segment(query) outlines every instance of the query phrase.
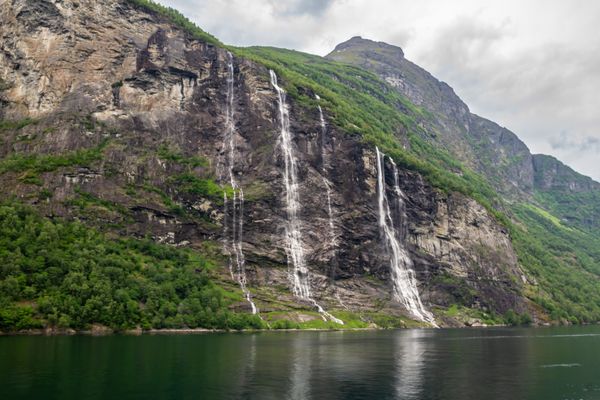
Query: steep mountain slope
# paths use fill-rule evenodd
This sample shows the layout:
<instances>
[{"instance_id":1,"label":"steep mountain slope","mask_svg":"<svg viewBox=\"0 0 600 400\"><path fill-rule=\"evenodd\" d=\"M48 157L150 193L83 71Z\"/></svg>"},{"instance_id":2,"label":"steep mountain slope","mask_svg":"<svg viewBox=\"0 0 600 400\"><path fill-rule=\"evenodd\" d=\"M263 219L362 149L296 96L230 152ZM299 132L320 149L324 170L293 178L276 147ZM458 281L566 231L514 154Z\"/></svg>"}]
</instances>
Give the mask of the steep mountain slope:
<instances>
[{"instance_id":1,"label":"steep mountain slope","mask_svg":"<svg viewBox=\"0 0 600 400\"><path fill-rule=\"evenodd\" d=\"M456 95L451 87L435 78L428 72L405 58L401 48L381 42L376 42L359 37L355 37L338 45L326 58L352 64L374 72L414 103L422 107L430 113L423 122L432 141L442 145L468 166L483 174L501 190L504 195L521 197L530 193L533 188L533 170L532 157L527 147L515 134L491 121L470 113L468 106Z\"/></svg>"},{"instance_id":2,"label":"steep mountain slope","mask_svg":"<svg viewBox=\"0 0 600 400\"><path fill-rule=\"evenodd\" d=\"M514 243L522 249L520 256L526 260L530 254L542 252L555 256L555 260L545 259L546 273L538 271L534 274L553 276L553 286L565 286L560 281L560 276L571 275L570 284L582 291L593 290L593 285L581 290L581 280L572 276L578 272L569 270L578 265L597 274L599 261L597 250L600 246L599 228L600 184L574 171L554 158L546 155L532 155L524 143L513 133L490 121L470 113L467 107L447 84L439 81L429 73L405 58L402 49L385 43L354 37L336 47L326 58L360 66L375 73L414 103L422 106L430 113L422 123L435 133L431 135L433 144L450 150L453 155L485 176L490 183L501 192L506 202L501 208L509 211L519 224L523 224L529 232L528 237L513 233L513 237L520 237ZM529 242L527 251L521 245L529 240L537 242L538 251L534 250ZM565 307L569 300L558 299L559 307ZM578 298L575 303L586 302Z\"/></svg>"},{"instance_id":3,"label":"steep mountain slope","mask_svg":"<svg viewBox=\"0 0 600 400\"><path fill-rule=\"evenodd\" d=\"M544 243L525 234L525 229L544 229L548 221L576 243L581 232L567 229L528 203L519 208L521 221L538 221L522 227L509 221L499 210L505 204L493 188L494 179L476 173L484 163L469 153L471 142L449 152L440 147L443 124L431 117L425 103L438 101L448 135L463 136L453 130L462 112L487 142L498 140L507 151L503 161L522 150L518 141L489 122L468 114L467 107L448 108L434 96L416 105L374 74L359 68L292 51L268 48L229 49L173 11L145 1L10 0L0 3L0 134L0 177L8 222L14 215L40 214L16 248L3 244L13 254L28 254L24 262L12 267L5 256L0 274L0 304L42 326L60 325L81 328L97 322L115 327L264 326L340 327L339 318L349 327L405 325L410 318L425 324L431 311L438 325L510 322L532 315L537 321L575 317L585 321L600 319L595 294L576 307L563 307L561 291L554 293L557 275L547 271L549 256L554 272L564 273L563 249L546 257ZM67 263L57 270L45 270L56 263L39 224L70 224L73 219L81 222L79 229L101 231L102 240L149 239L186 261L164 267L169 271L187 270L180 282L195 281L188 261L201 254L196 272L224 289L215 301L184 283L170 285L168 276L158 277L159 288L143 289L133 284L146 269L161 265L161 256L154 261L142 251L143 262L126 270L124 281L110 275L127 265L108 258L103 293L141 317L119 324L117 307L102 308L94 292L75 288L93 286L100 270ZM570 272L583 293L598 285L594 241ZM34 256L25 243L35 237L41 243L35 271L26 262ZM506 191L531 196L521 185L524 175ZM54 279L40 286L38 274L55 273ZM79 284L56 285L76 273ZM247 316L256 308L265 324ZM413 92L429 92L415 83ZM504 180L509 167L495 177ZM442 97L452 90L440 87Z\"/></svg>"},{"instance_id":4,"label":"steep mountain slope","mask_svg":"<svg viewBox=\"0 0 600 400\"><path fill-rule=\"evenodd\" d=\"M415 104L421 106L430 113L421 123L427 127L433 143L448 149L456 157L485 176L509 200L534 200L537 204L554 212L568 223L583 229L596 229L600 226L597 218L600 192L600 184L574 171L552 157L541 155L532 155L527 147L514 133L486 119L470 113L467 106L446 83L439 81L428 72L406 59L401 48L381 42L377 42L359 37L355 37L338 45L326 58L359 66L375 73Z\"/></svg>"},{"instance_id":5,"label":"steep mountain slope","mask_svg":"<svg viewBox=\"0 0 600 400\"><path fill-rule=\"evenodd\" d=\"M598 234L600 230L600 183L594 181L590 178L576 172L553 157L545 155L534 155L533 158L536 200L546 208L550 210L568 225L577 227L584 230Z\"/></svg>"}]
</instances>

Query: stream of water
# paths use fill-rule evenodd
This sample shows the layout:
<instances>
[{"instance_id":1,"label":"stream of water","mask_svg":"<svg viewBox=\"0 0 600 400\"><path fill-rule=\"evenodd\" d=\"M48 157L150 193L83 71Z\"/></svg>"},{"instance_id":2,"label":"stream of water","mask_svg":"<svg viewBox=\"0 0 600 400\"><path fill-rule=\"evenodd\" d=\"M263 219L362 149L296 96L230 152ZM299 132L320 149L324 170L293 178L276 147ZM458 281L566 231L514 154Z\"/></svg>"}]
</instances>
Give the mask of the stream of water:
<instances>
[{"instance_id":1,"label":"stream of water","mask_svg":"<svg viewBox=\"0 0 600 400\"><path fill-rule=\"evenodd\" d=\"M335 251L337 244L337 237L334 220L331 197L331 184L327 178L327 157L324 144L327 133L327 127L321 106L318 105L322 138L321 143L322 155L321 153L322 161L322 173L323 181L326 191L328 217L329 233L330 236L329 247ZM319 96L317 94L315 99L320 100Z\"/></svg>"},{"instance_id":2,"label":"stream of water","mask_svg":"<svg viewBox=\"0 0 600 400\"><path fill-rule=\"evenodd\" d=\"M299 184L297 174L297 162L290 128L289 111L287 103L285 90L278 85L277 76L274 71L270 70L271 83L278 95L278 106L280 122L280 142L284 159L283 179L285 188L285 199L287 215L286 237L288 262L291 266L290 272L293 292L296 296L309 302L314 305L325 320L327 319L343 325L343 322L326 311L314 299L311 292L309 271L306 264L302 238L300 218L298 214L301 207L299 192Z\"/></svg>"},{"instance_id":3,"label":"stream of water","mask_svg":"<svg viewBox=\"0 0 600 400\"><path fill-rule=\"evenodd\" d=\"M225 240L231 239L226 244L226 252L229 256L229 268L232 278L237 281L247 301L251 305L252 314L256 314L258 310L252 299L251 294L247 287L247 281L245 259L243 251L244 200L243 188L239 185L235 177L234 168L236 162L235 137L236 131L234 115L234 101L235 97L234 88L235 79L232 53L228 52L227 73L225 134L223 142L225 158L224 166L227 172L227 177L232 190L231 215L232 213L231 232L229 235L229 225L227 219L224 220L224 234ZM224 193L224 200L225 216L228 212L228 199L226 193Z\"/></svg>"},{"instance_id":4,"label":"stream of water","mask_svg":"<svg viewBox=\"0 0 600 400\"><path fill-rule=\"evenodd\" d=\"M385 155L376 148L377 166L378 209L379 213L379 226L385 242L390 264L391 277L393 282L394 296L417 319L435 325L434 316L424 307L420 298L412 262L401 240L401 234L403 221L394 221L386 191L385 168ZM400 209L398 214L402 217L403 209L403 195L399 187L398 172L396 166L392 161L394 177L394 190Z\"/></svg>"}]
</instances>

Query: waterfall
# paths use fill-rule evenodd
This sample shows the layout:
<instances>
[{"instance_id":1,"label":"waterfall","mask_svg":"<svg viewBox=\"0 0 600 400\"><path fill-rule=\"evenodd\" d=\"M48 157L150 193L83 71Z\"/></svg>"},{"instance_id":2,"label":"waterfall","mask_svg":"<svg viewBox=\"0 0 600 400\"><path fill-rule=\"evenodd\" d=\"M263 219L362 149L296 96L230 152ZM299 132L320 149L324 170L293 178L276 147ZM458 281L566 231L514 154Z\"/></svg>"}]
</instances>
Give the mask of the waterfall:
<instances>
[{"instance_id":1,"label":"waterfall","mask_svg":"<svg viewBox=\"0 0 600 400\"><path fill-rule=\"evenodd\" d=\"M333 251L333 257L332 264L333 268L337 268L338 264L337 255L338 237L335 226L332 206L331 201L331 183L327 178L327 163L328 159L325 150L325 139L327 135L327 127L321 106L319 104L318 107L321 130L321 147L322 169L322 177L326 195L327 203L329 234L330 240L329 238L328 248ZM335 296L339 303L343 308L348 309L342 301L336 287L335 290ZM319 101L320 97L315 93L315 98Z\"/></svg>"},{"instance_id":2,"label":"waterfall","mask_svg":"<svg viewBox=\"0 0 600 400\"><path fill-rule=\"evenodd\" d=\"M293 291L295 295L303 299L311 299L311 294L308 276L308 270L305 264L305 260L299 223L297 215L300 207L298 188L296 160L293 151L292 141L289 123L289 111L286 102L284 90L278 86L277 77L274 71L270 70L271 82L278 95L278 102L280 118L280 135L281 143L284 159L284 172L283 176L285 188L285 194L288 222L286 229L286 239L288 246L288 261L290 261L293 268L291 279L293 286Z\"/></svg>"},{"instance_id":3,"label":"waterfall","mask_svg":"<svg viewBox=\"0 0 600 400\"><path fill-rule=\"evenodd\" d=\"M324 321L328 318L332 321L340 324L344 323L325 311L312 297L310 286L309 272L306 264L298 215L301 205L299 196L297 172L297 163L293 148L289 117L289 112L286 100L286 93L278 84L277 77L274 71L270 70L271 83L278 95L278 104L280 120L280 139L284 160L284 171L283 178L285 189L285 196L287 216L287 224L285 232L287 245L288 264L292 267L290 278L294 295L313 304L322 315Z\"/></svg>"},{"instance_id":4,"label":"waterfall","mask_svg":"<svg viewBox=\"0 0 600 400\"><path fill-rule=\"evenodd\" d=\"M228 241L229 234L228 231L228 201L226 190L223 193L223 202L224 206L223 219L223 252L227 255L228 259L228 267L232 280L235 280L233 269L232 256L230 247Z\"/></svg>"},{"instance_id":5,"label":"waterfall","mask_svg":"<svg viewBox=\"0 0 600 400\"><path fill-rule=\"evenodd\" d=\"M328 211L328 221L330 233L330 248L335 249L337 246L337 239L334 222L333 217L333 212L331 204L331 190L330 185L327 179L323 177L324 184L326 188L327 203Z\"/></svg>"},{"instance_id":6,"label":"waterfall","mask_svg":"<svg viewBox=\"0 0 600 400\"><path fill-rule=\"evenodd\" d=\"M236 131L234 116L234 79L233 56L229 51L228 54L227 73L225 135L223 143L223 152L226 156L221 168L220 178L223 179L223 170L226 165L227 177L232 188L232 198L231 211L232 215L231 228L231 242L225 245L225 249L229 259L229 268L232 278L238 282L246 300L250 305L252 310L252 314L256 314L258 310L252 299L251 295L247 287L247 282L243 249L244 197L243 190L236 180L234 174L234 167L236 154L234 139ZM226 218L224 220L224 235L226 241L228 237L228 222ZM227 215L227 194L224 192L224 205L225 215Z\"/></svg>"},{"instance_id":7,"label":"waterfall","mask_svg":"<svg viewBox=\"0 0 600 400\"><path fill-rule=\"evenodd\" d=\"M326 168L326 155L324 149L324 141L327 133L327 129L322 109L319 104L318 107L322 137L321 143L322 155L322 175L323 181L326 191L327 202L328 220L329 229L330 237L329 245L330 249L335 249L337 246L337 237L335 227L332 207L331 202L331 184L326 177L327 173ZM320 96L315 95L316 99L320 101Z\"/></svg>"},{"instance_id":8,"label":"waterfall","mask_svg":"<svg viewBox=\"0 0 600 400\"><path fill-rule=\"evenodd\" d=\"M390 261L391 276L393 281L394 293L394 298L402 303L409 312L418 320L429 323L435 326L434 316L424 308L420 298L412 262L399 237L401 232L395 226L386 192L384 163L385 155L376 148L378 178L377 176L379 220L379 226L383 236ZM401 216L404 217L404 209L403 194L400 190L397 167L393 163L394 180L394 192L399 202ZM400 229L402 229L403 221L399 221Z\"/></svg>"}]
</instances>

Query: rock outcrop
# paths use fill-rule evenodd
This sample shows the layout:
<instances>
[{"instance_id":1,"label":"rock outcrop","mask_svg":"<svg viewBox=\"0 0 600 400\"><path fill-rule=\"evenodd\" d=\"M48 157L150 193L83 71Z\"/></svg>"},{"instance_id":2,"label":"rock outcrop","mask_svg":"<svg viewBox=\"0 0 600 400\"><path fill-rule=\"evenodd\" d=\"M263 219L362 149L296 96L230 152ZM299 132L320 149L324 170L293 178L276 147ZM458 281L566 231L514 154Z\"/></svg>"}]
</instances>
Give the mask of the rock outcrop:
<instances>
[{"instance_id":1,"label":"rock outcrop","mask_svg":"<svg viewBox=\"0 0 600 400\"><path fill-rule=\"evenodd\" d=\"M599 183L588 177L583 176L553 157L547 155L537 154L533 156L534 176L535 187L544 190L556 190L577 193L596 191L600 190L600 183Z\"/></svg>"}]
</instances>

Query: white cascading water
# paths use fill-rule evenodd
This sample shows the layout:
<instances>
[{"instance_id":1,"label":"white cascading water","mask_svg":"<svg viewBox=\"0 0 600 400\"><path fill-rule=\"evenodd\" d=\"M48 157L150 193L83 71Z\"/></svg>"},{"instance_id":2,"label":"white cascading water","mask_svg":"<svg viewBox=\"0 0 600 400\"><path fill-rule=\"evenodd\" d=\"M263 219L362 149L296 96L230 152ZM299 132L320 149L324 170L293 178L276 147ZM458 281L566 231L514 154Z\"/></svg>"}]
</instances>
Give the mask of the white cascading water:
<instances>
[{"instance_id":1,"label":"white cascading water","mask_svg":"<svg viewBox=\"0 0 600 400\"><path fill-rule=\"evenodd\" d=\"M331 182L326 178L327 174L326 165L327 167L327 158L324 144L327 133L327 128L323 112L321 107L319 104L318 107L322 137L321 143L322 155L321 153L322 161L322 173L323 181L326 191L327 202L328 220L330 240L328 241L329 249L334 251L333 263L337 266L337 257L338 235L335 227L333 211L331 200ZM335 296L341 306L346 309L349 310L347 306L342 301L336 288ZM319 95L315 94L315 98L319 101L320 99Z\"/></svg>"},{"instance_id":2,"label":"white cascading water","mask_svg":"<svg viewBox=\"0 0 600 400\"><path fill-rule=\"evenodd\" d=\"M322 172L323 182L326 189L327 202L328 218L329 227L330 233L330 240L329 245L331 249L335 249L337 246L337 237L335 227L332 207L331 202L331 184L326 177L326 155L324 150L324 146L321 146L322 150L322 157L323 163ZM322 137L324 141L327 132L327 129L322 109L320 105L318 105L319 114L320 118L320 124L322 132ZM316 99L320 101L320 96L315 95Z\"/></svg>"},{"instance_id":3,"label":"white cascading water","mask_svg":"<svg viewBox=\"0 0 600 400\"><path fill-rule=\"evenodd\" d=\"M298 215L300 208L296 159L294 153L290 128L289 112L286 100L286 93L278 84L277 76L274 71L270 70L271 83L278 95L278 104L280 120L280 138L284 161L284 171L283 175L288 222L286 228L286 235L288 262L292 267L290 278L294 295L313 304L325 320L328 318L335 323L343 324L343 322L327 312L312 298L310 286L309 273L305 260L304 250L302 246L302 237Z\"/></svg>"},{"instance_id":4,"label":"white cascading water","mask_svg":"<svg viewBox=\"0 0 600 400\"><path fill-rule=\"evenodd\" d=\"M324 178L324 184L326 187L327 202L328 210L328 217L330 232L330 247L334 249L337 245L337 237L335 231L335 227L333 219L333 213L331 203L331 190L330 185L326 178Z\"/></svg>"},{"instance_id":5,"label":"white cascading water","mask_svg":"<svg viewBox=\"0 0 600 400\"><path fill-rule=\"evenodd\" d=\"M397 397L395 398L406 400L417 400L423 398L424 381L424 375L427 365L425 360L428 349L427 343L431 343L427 339L429 335L427 331L414 329L400 331L394 337L393 353L396 366L396 373L394 374L396 379L395 386Z\"/></svg>"},{"instance_id":6,"label":"white cascading water","mask_svg":"<svg viewBox=\"0 0 600 400\"><path fill-rule=\"evenodd\" d=\"M236 153L234 140L235 132L234 109L234 77L233 58L232 54L228 51L226 102L226 107L225 136L223 146L223 150L226 155L226 161L222 164L226 164L229 182L232 188L232 210L231 233L231 242L225 246L229 257L229 267L232 278L238 282L245 297L252 309L252 314L256 314L258 310L247 287L247 280L245 266L245 260L242 243L243 237L243 215L244 197L243 190L234 177L234 166ZM224 236L227 241L228 227L228 222L226 218L224 221ZM225 215L227 215L227 196L224 192L224 197ZM231 260L233 256L236 260Z\"/></svg>"},{"instance_id":7,"label":"white cascading water","mask_svg":"<svg viewBox=\"0 0 600 400\"><path fill-rule=\"evenodd\" d=\"M403 304L408 311L417 319L435 326L435 321L433 315L425 309L420 298L412 262L406 250L399 239L399 230L395 227L386 192L384 161L385 155L376 148L378 177L377 178L378 194L379 224L386 246L390 260L391 278L392 276L394 291L394 297ZM400 205L403 205L403 195L399 187L398 174L395 164L393 164L395 181L394 190Z\"/></svg>"}]
</instances>

